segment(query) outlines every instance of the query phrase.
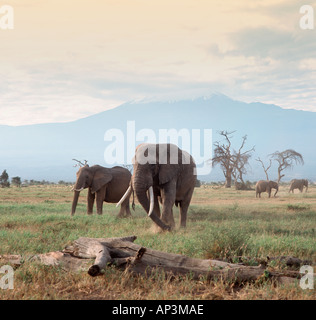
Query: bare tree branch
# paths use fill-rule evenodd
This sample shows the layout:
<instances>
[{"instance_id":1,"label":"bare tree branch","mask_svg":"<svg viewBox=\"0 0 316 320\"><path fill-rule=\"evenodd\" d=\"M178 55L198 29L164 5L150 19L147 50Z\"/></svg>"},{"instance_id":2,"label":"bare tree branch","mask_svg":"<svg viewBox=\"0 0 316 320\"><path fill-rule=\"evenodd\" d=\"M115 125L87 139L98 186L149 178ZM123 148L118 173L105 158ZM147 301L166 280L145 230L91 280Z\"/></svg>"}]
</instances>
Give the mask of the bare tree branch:
<instances>
[{"instance_id":1,"label":"bare tree branch","mask_svg":"<svg viewBox=\"0 0 316 320\"><path fill-rule=\"evenodd\" d=\"M78 163L73 166L76 167L82 167L87 165L88 161L86 160L84 160L84 163L76 159L72 159L72 160L77 162Z\"/></svg>"},{"instance_id":2,"label":"bare tree branch","mask_svg":"<svg viewBox=\"0 0 316 320\"><path fill-rule=\"evenodd\" d=\"M269 159L269 165L266 169L264 164L263 162L260 158L259 156L258 159L254 159L259 162L260 162L262 166L266 176L266 179L269 180L268 171L271 167L272 163L272 161L273 160Z\"/></svg>"}]
</instances>

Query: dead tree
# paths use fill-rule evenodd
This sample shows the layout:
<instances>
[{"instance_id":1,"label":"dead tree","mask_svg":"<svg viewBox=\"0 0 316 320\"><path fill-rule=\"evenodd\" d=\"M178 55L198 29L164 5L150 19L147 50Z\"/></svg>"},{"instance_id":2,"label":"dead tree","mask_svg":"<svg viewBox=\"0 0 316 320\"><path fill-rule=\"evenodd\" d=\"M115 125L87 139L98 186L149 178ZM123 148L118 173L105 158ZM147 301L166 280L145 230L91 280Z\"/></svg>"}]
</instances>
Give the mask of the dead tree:
<instances>
[{"instance_id":1,"label":"dead tree","mask_svg":"<svg viewBox=\"0 0 316 320\"><path fill-rule=\"evenodd\" d=\"M254 159L259 162L260 162L262 166L266 176L266 180L269 181L269 179L268 172L271 167L272 163L272 161L273 160L269 159L270 163L269 161L269 166L266 168L263 162L260 158L259 156L258 159Z\"/></svg>"},{"instance_id":2,"label":"dead tree","mask_svg":"<svg viewBox=\"0 0 316 320\"><path fill-rule=\"evenodd\" d=\"M233 166L233 170L232 174L235 180L235 185L236 189L246 189L246 185L243 179L243 175L247 173L247 167L249 167L249 159L250 159L252 155L251 153L255 150L254 147L246 151L242 152L242 150L244 147L245 143L247 139L247 135L245 135L242 139L242 143L237 153L234 149L234 153L232 158Z\"/></svg>"},{"instance_id":3,"label":"dead tree","mask_svg":"<svg viewBox=\"0 0 316 320\"><path fill-rule=\"evenodd\" d=\"M232 135L235 131L230 132L226 131L220 131L219 134L224 137L225 141L223 144L218 141L214 143L215 148L214 151L214 157L210 160L213 167L219 163L225 177L225 188L231 188L232 177L234 177L236 183L245 184L243 179L243 175L247 173L247 166L249 166L249 161L251 154L254 150L254 147L246 151L242 151L245 145L247 139L247 135L243 136L241 145L237 151L233 149L231 141Z\"/></svg>"},{"instance_id":4,"label":"dead tree","mask_svg":"<svg viewBox=\"0 0 316 320\"><path fill-rule=\"evenodd\" d=\"M278 164L278 182L277 180L278 184L281 180L285 175L281 173L286 169L291 168L293 167L294 163L304 165L304 163L303 156L299 153L294 150L290 149L281 152L277 151L271 154L270 155L271 159L276 161Z\"/></svg>"}]
</instances>

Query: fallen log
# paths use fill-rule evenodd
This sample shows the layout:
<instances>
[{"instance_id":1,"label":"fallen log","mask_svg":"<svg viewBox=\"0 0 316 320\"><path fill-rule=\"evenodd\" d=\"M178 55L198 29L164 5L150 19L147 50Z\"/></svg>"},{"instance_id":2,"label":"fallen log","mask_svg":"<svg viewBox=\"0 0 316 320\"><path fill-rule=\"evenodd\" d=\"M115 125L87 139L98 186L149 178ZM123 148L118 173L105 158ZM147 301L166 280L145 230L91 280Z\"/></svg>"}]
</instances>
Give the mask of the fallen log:
<instances>
[{"instance_id":1,"label":"fallen log","mask_svg":"<svg viewBox=\"0 0 316 320\"><path fill-rule=\"evenodd\" d=\"M253 263L266 265L271 265L272 262L274 262L285 267L288 267L294 269L299 269L301 266L306 265L311 265L313 264L312 260L304 260L291 256L282 256L272 257L268 256L265 258L256 258L244 256L236 256L232 257L228 258L230 259L220 260L223 261L232 263L232 261L238 261L238 263L245 264Z\"/></svg>"},{"instance_id":2,"label":"fallen log","mask_svg":"<svg viewBox=\"0 0 316 320\"><path fill-rule=\"evenodd\" d=\"M127 270L136 274L149 275L157 271L162 271L169 275L188 275L193 279L201 279L231 281L235 283L241 283L271 278L281 283L293 283L302 276L298 271L276 271L268 267L264 264L257 266L246 266L241 263L235 264L223 261L216 260L192 258L182 255L164 252L143 247L134 243L136 236L128 236L130 237L112 238L89 238L81 237L60 251L36 255L28 258L29 261L37 261L42 264L60 266L63 270L78 271L87 271L90 276L96 276L102 274L102 270L109 265L113 265L122 270ZM15 263L20 260L16 256L13 256ZM94 258L94 262L90 261Z\"/></svg>"}]
</instances>

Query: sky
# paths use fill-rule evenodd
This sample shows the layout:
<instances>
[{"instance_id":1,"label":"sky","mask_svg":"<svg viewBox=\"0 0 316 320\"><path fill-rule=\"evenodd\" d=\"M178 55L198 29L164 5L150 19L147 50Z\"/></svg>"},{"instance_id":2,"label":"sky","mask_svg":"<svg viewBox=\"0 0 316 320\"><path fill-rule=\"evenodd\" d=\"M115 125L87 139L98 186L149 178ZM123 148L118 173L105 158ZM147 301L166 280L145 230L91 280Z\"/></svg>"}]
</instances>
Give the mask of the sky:
<instances>
[{"instance_id":1,"label":"sky","mask_svg":"<svg viewBox=\"0 0 316 320\"><path fill-rule=\"evenodd\" d=\"M127 101L140 100L175 100L192 99L220 92L234 99L246 102L259 102L276 104L284 108L291 108L316 112L316 30L303 30L300 26L300 6L310 4L316 12L316 1L285 0L120 0L0 0L0 6L11 5L14 11L14 28L10 30L0 30L0 125L22 125L40 123L71 121L113 108Z\"/></svg>"}]
</instances>

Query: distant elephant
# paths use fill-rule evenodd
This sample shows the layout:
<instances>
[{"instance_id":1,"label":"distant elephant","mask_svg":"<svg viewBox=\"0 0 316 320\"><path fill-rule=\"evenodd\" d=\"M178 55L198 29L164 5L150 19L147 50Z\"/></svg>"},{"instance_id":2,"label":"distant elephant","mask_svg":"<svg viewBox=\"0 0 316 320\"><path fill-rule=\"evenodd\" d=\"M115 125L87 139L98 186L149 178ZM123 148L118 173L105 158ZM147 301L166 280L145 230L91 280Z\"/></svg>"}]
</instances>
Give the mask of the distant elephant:
<instances>
[{"instance_id":1,"label":"distant elephant","mask_svg":"<svg viewBox=\"0 0 316 320\"><path fill-rule=\"evenodd\" d=\"M172 209L174 204L179 207L180 213L180 227L186 227L187 213L196 182L196 165L191 155L183 151L173 144L151 144L146 143L139 145L136 149L133 164L134 171L132 177L130 189L134 191L138 200L149 216L162 230L170 230L175 227L175 223ZM160 215L160 210L159 201L162 205L162 212Z\"/></svg>"},{"instance_id":2,"label":"distant elephant","mask_svg":"<svg viewBox=\"0 0 316 320\"><path fill-rule=\"evenodd\" d=\"M294 189L299 189L301 193L302 192L303 192L304 185L306 187L306 191L304 192L307 192L308 188L308 180L306 179L292 179L290 183L290 187L289 192L290 192L294 193Z\"/></svg>"},{"instance_id":3,"label":"distant elephant","mask_svg":"<svg viewBox=\"0 0 316 320\"><path fill-rule=\"evenodd\" d=\"M94 201L96 198L97 212L98 214L102 214L103 202L114 203L118 202L124 194L128 188L130 183L131 177L130 171L125 168L118 166L111 168L106 168L98 165L90 166L87 165L80 168L77 174L77 178L76 183L73 189L74 191L74 195L71 215L74 215L78 201L79 196L81 191L86 188L89 188L87 200L87 213L92 215ZM130 216L131 214L129 206L129 200L131 193L130 192L122 204L118 215L119 217Z\"/></svg>"},{"instance_id":4,"label":"distant elephant","mask_svg":"<svg viewBox=\"0 0 316 320\"><path fill-rule=\"evenodd\" d=\"M278 183L274 181L263 180L259 180L261 181L258 181L255 187L256 192L256 196L257 198L259 194L259 198L261 198L261 193L263 192L267 192L269 196L269 198L271 197L271 193L272 189L276 189L274 196L275 197L278 191L279 187Z\"/></svg>"}]
</instances>

